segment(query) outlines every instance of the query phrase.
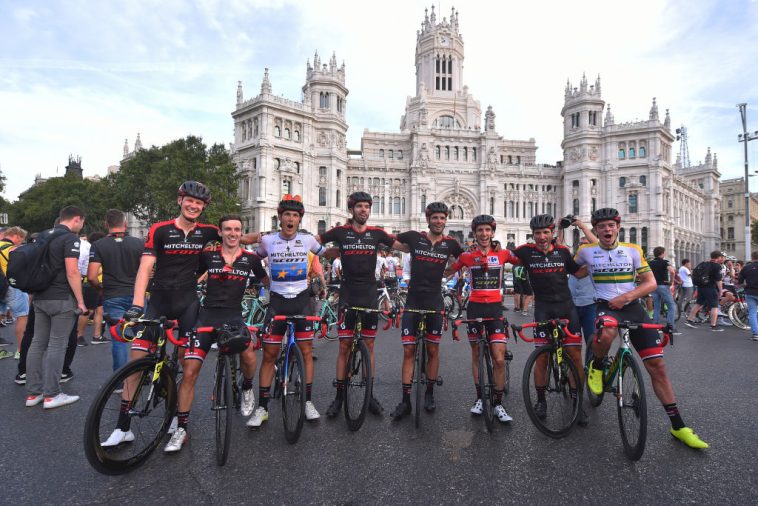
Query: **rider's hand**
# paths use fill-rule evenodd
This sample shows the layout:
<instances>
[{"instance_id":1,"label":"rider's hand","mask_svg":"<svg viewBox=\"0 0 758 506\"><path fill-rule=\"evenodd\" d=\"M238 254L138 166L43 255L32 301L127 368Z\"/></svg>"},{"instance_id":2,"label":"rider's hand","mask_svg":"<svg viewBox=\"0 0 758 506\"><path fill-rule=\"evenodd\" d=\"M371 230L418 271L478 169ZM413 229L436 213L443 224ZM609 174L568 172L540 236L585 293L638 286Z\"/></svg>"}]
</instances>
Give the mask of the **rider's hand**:
<instances>
[{"instance_id":1,"label":"rider's hand","mask_svg":"<svg viewBox=\"0 0 758 506\"><path fill-rule=\"evenodd\" d=\"M610 300L608 304L611 309L621 309L625 306L630 302L628 299L627 294L622 294Z\"/></svg>"},{"instance_id":2,"label":"rider's hand","mask_svg":"<svg viewBox=\"0 0 758 506\"><path fill-rule=\"evenodd\" d=\"M133 322L139 319L143 316L144 312L143 306L133 305L125 312L123 317L125 321L129 322Z\"/></svg>"}]
</instances>

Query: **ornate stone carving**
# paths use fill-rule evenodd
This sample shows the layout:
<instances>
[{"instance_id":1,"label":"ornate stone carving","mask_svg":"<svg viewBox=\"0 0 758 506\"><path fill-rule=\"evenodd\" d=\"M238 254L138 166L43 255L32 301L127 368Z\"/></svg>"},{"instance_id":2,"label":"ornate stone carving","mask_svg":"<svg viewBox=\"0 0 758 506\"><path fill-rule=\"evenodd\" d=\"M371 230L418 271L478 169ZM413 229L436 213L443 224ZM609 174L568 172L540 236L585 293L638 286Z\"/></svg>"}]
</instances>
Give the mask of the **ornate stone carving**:
<instances>
[{"instance_id":1,"label":"ornate stone carving","mask_svg":"<svg viewBox=\"0 0 758 506\"><path fill-rule=\"evenodd\" d=\"M598 160L599 156L599 150L598 146L591 146L590 150L589 151L589 159L593 161L594 161Z\"/></svg>"}]
</instances>

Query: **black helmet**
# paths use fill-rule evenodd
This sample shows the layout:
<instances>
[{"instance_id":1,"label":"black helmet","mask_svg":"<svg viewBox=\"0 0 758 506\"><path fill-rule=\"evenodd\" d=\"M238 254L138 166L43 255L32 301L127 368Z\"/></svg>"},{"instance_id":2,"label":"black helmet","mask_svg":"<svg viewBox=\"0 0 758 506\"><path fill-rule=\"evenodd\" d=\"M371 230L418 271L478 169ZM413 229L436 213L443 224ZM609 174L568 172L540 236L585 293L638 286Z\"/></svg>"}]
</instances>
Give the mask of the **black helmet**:
<instances>
[{"instance_id":1,"label":"black helmet","mask_svg":"<svg viewBox=\"0 0 758 506\"><path fill-rule=\"evenodd\" d=\"M496 230L496 221L492 216L488 215L477 215L472 221L471 225L472 231L476 231L477 226L486 224L491 226L493 230Z\"/></svg>"},{"instance_id":2,"label":"black helmet","mask_svg":"<svg viewBox=\"0 0 758 506\"><path fill-rule=\"evenodd\" d=\"M192 197L201 200L207 204L211 201L211 191L203 184L196 181L186 181L178 188L178 197Z\"/></svg>"},{"instance_id":3,"label":"black helmet","mask_svg":"<svg viewBox=\"0 0 758 506\"><path fill-rule=\"evenodd\" d=\"M553 216L546 214L541 214L533 217L530 221L530 227L533 231L535 230L548 228L552 230L555 228L555 222Z\"/></svg>"},{"instance_id":4,"label":"black helmet","mask_svg":"<svg viewBox=\"0 0 758 506\"><path fill-rule=\"evenodd\" d=\"M352 209L357 203L362 202L368 202L371 207L373 203L371 195L365 192L359 191L351 194L348 198L348 206L347 204L348 209Z\"/></svg>"},{"instance_id":5,"label":"black helmet","mask_svg":"<svg viewBox=\"0 0 758 506\"><path fill-rule=\"evenodd\" d=\"M616 209L612 208L601 208L593 212L591 218L591 222L593 226L602 221L613 220L620 224L621 220L619 213Z\"/></svg>"},{"instance_id":6,"label":"black helmet","mask_svg":"<svg viewBox=\"0 0 758 506\"><path fill-rule=\"evenodd\" d=\"M426 217L428 217L435 213L444 213L448 217L449 211L448 206L442 202L433 202L426 206Z\"/></svg>"},{"instance_id":7,"label":"black helmet","mask_svg":"<svg viewBox=\"0 0 758 506\"><path fill-rule=\"evenodd\" d=\"M305 212L304 206L302 203L302 198L298 195L292 195L288 194L283 197L278 206L277 210L277 214L280 215L285 211L294 211L299 213L302 218Z\"/></svg>"},{"instance_id":8,"label":"black helmet","mask_svg":"<svg viewBox=\"0 0 758 506\"><path fill-rule=\"evenodd\" d=\"M223 354L236 354L245 351L251 342L251 335L246 325L225 324L217 331L217 339L219 352Z\"/></svg>"}]
</instances>

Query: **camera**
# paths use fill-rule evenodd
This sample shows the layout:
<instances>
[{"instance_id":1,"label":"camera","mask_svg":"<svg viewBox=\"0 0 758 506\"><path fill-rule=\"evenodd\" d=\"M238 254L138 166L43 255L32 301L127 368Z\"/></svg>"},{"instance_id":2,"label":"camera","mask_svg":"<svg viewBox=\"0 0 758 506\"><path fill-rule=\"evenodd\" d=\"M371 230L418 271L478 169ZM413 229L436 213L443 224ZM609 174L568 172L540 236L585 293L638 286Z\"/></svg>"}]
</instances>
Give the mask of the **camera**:
<instances>
[{"instance_id":1,"label":"camera","mask_svg":"<svg viewBox=\"0 0 758 506\"><path fill-rule=\"evenodd\" d=\"M572 225L575 221L576 221L577 217L573 215L568 215L565 217L560 219L559 224L559 228L561 229L565 229Z\"/></svg>"}]
</instances>

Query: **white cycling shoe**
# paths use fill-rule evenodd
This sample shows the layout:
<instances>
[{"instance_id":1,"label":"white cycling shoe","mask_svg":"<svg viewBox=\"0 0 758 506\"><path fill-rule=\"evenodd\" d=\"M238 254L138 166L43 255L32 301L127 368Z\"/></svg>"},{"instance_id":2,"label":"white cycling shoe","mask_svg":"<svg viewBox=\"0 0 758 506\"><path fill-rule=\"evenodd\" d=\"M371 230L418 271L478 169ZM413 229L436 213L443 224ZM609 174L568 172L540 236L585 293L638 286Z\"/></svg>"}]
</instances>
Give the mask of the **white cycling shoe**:
<instances>
[{"instance_id":1,"label":"white cycling shoe","mask_svg":"<svg viewBox=\"0 0 758 506\"><path fill-rule=\"evenodd\" d=\"M135 437L131 430L126 431L116 428L112 433L107 440L101 443L101 447L114 447L124 443L134 442Z\"/></svg>"},{"instance_id":2,"label":"white cycling shoe","mask_svg":"<svg viewBox=\"0 0 758 506\"><path fill-rule=\"evenodd\" d=\"M477 399L474 405L471 407L470 412L471 413L475 415L481 415L483 412L483 404L482 399Z\"/></svg>"},{"instance_id":3,"label":"white cycling shoe","mask_svg":"<svg viewBox=\"0 0 758 506\"><path fill-rule=\"evenodd\" d=\"M268 410L260 406L255 410L255 411L252 417L247 421L246 425L251 428L256 429L260 427L263 423L269 419L269 415Z\"/></svg>"},{"instance_id":4,"label":"white cycling shoe","mask_svg":"<svg viewBox=\"0 0 758 506\"><path fill-rule=\"evenodd\" d=\"M320 418L320 414L319 413L312 402L313 401L307 401L305 405L305 412L306 420L311 421L316 420Z\"/></svg>"},{"instance_id":5,"label":"white cycling shoe","mask_svg":"<svg viewBox=\"0 0 758 506\"><path fill-rule=\"evenodd\" d=\"M248 417L253 413L255 406L255 398L254 393L252 388L246 390L242 390L242 400L240 408L241 414L246 417Z\"/></svg>"},{"instance_id":6,"label":"white cycling shoe","mask_svg":"<svg viewBox=\"0 0 758 506\"><path fill-rule=\"evenodd\" d=\"M169 453L174 453L180 451L184 443L188 441L189 437L186 431L183 427L179 427L173 434L170 440L164 448L164 452Z\"/></svg>"},{"instance_id":7,"label":"white cycling shoe","mask_svg":"<svg viewBox=\"0 0 758 506\"><path fill-rule=\"evenodd\" d=\"M514 419L509 415L508 415L505 409L502 405L498 404L494 409L494 412L500 422L505 423L512 421Z\"/></svg>"}]
</instances>

